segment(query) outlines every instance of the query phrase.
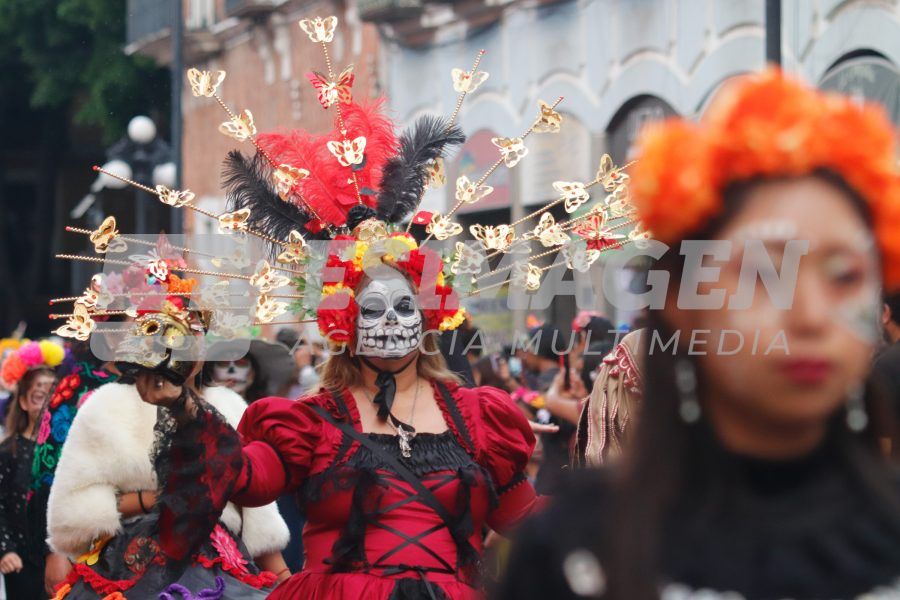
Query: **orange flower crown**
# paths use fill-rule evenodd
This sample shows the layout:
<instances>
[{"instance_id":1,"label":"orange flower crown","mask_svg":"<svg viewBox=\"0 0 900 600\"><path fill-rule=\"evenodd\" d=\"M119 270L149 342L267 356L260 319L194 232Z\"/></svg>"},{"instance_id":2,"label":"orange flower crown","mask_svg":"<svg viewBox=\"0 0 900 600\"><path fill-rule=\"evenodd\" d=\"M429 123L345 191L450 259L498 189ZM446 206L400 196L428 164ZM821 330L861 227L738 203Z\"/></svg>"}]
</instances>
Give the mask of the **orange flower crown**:
<instances>
[{"instance_id":1,"label":"orange flower crown","mask_svg":"<svg viewBox=\"0 0 900 600\"><path fill-rule=\"evenodd\" d=\"M641 135L639 157L633 171L632 193L639 217L657 240L672 245L700 228L724 208L721 193L728 183L757 177L800 176L825 168L841 176L865 201L872 216L874 233L882 257L884 286L889 290L900 289L900 175L897 170L894 128L880 107L817 91L787 77L778 70L771 69L761 74L745 77L715 100L700 124L676 118L650 128Z\"/></svg>"}]
</instances>

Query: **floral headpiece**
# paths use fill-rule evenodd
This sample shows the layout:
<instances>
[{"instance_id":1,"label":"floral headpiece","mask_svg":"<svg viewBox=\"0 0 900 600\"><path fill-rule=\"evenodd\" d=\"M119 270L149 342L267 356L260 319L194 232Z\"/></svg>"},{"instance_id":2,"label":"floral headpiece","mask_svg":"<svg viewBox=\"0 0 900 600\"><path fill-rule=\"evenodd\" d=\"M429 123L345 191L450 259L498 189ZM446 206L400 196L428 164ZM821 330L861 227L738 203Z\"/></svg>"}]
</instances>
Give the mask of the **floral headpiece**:
<instances>
[{"instance_id":1,"label":"floral headpiece","mask_svg":"<svg viewBox=\"0 0 900 600\"><path fill-rule=\"evenodd\" d=\"M0 383L7 390L12 389L25 375L30 370L41 367L54 368L63 362L65 351L62 346L48 340L44 340L39 342L35 341L26 342L17 349L9 353L0 367Z\"/></svg>"},{"instance_id":2,"label":"floral headpiece","mask_svg":"<svg viewBox=\"0 0 900 600\"><path fill-rule=\"evenodd\" d=\"M677 118L648 128L639 141L639 159L634 170L633 200L641 220L657 240L673 245L697 230L722 210L722 190L730 183L756 177L803 176L823 168L837 173L864 199L873 218L875 237L882 255L884 284L887 289L900 289L900 178L898 172L894 128L880 107L817 91L773 70L744 78L718 96L699 125Z\"/></svg>"}]
</instances>

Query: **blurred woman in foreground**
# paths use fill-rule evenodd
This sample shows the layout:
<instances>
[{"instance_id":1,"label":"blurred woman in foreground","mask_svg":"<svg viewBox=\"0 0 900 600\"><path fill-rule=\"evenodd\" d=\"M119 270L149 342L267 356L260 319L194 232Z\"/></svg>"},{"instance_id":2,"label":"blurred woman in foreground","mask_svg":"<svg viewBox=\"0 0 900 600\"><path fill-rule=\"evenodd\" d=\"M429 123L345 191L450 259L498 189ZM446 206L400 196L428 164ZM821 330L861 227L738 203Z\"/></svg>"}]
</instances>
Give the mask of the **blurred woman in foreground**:
<instances>
[{"instance_id":1,"label":"blurred woman in foreground","mask_svg":"<svg viewBox=\"0 0 900 600\"><path fill-rule=\"evenodd\" d=\"M653 267L670 276L664 310L651 311L641 414L632 443L616 469L579 483L539 520L524 528L503 598L897 598L900 595L900 493L876 443L891 420L880 413L877 391L866 383L872 352L878 337L879 289L900 287L900 181L895 166L893 130L882 112L844 99L828 97L771 72L747 78L716 100L702 125L676 120L648 132L634 173L634 200L642 220L670 250ZM682 240L710 240L703 271L678 251ZM716 352L721 334L739 331L745 344ZM693 311L679 287L686 280L700 281ZM751 266L782 278L765 286ZM675 347L663 351L653 336L665 343L677 335ZM797 282L784 305L784 282Z\"/></svg>"}]
</instances>

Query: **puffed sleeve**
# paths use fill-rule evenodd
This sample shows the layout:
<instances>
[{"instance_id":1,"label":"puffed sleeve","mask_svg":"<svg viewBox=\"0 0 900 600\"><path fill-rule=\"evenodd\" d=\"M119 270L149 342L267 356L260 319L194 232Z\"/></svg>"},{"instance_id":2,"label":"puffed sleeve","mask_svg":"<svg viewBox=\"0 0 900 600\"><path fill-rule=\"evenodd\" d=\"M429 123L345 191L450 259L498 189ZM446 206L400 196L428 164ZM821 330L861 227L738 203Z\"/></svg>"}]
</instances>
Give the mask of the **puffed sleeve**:
<instances>
[{"instance_id":1,"label":"puffed sleeve","mask_svg":"<svg viewBox=\"0 0 900 600\"><path fill-rule=\"evenodd\" d=\"M479 463L488 470L496 487L499 503L489 516L488 523L492 528L502 533L532 513L540 504L534 489L524 473L536 443L535 437L526 418L506 392L490 387L480 387L466 393L476 394L477 415L475 431L478 438L475 442L479 452Z\"/></svg>"},{"instance_id":2,"label":"puffed sleeve","mask_svg":"<svg viewBox=\"0 0 900 600\"><path fill-rule=\"evenodd\" d=\"M323 420L313 409L315 397L297 400L271 397L259 400L249 406L237 428L243 443L244 465L231 500L244 506L259 506L274 501L284 492L298 487L308 475L313 454L321 434Z\"/></svg>"}]
</instances>

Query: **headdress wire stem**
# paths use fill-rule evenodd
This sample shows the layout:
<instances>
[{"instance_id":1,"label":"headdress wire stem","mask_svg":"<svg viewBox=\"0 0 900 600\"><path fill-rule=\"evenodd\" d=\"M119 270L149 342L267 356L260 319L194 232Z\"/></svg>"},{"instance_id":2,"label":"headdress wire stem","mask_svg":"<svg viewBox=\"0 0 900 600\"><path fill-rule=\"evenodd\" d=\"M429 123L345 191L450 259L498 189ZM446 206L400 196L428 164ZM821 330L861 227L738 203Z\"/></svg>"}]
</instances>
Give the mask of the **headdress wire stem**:
<instances>
[{"instance_id":1,"label":"headdress wire stem","mask_svg":"<svg viewBox=\"0 0 900 600\"><path fill-rule=\"evenodd\" d=\"M489 168L485 174L481 176L475 184L476 188L481 186L500 165L504 163L504 159L501 157ZM523 140L529 136L540 122L541 119L540 114L538 117L524 133L519 137ZM454 207L444 216L449 219L464 203L462 200L458 200ZM565 99L560 95L550 108L554 109ZM434 236L431 232L425 239L423 243L428 241Z\"/></svg>"},{"instance_id":2,"label":"headdress wire stem","mask_svg":"<svg viewBox=\"0 0 900 600\"><path fill-rule=\"evenodd\" d=\"M126 266L132 266L137 263L130 261L115 259L109 259L97 257L65 254L57 254L56 259L62 259ZM199 275L245 280L249 281L252 277L245 275L204 270L185 267L169 267L172 270Z\"/></svg>"},{"instance_id":3,"label":"headdress wire stem","mask_svg":"<svg viewBox=\"0 0 900 600\"><path fill-rule=\"evenodd\" d=\"M468 90L465 90L459 93L454 110L453 111L448 122L447 128L448 130L454 125L459 114L464 101L468 94ZM468 75L473 76L477 69L486 51L487 50L481 49L476 56L471 69ZM420 197L415 209L412 214L413 217L418 211L422 201L422 198ZM406 227L406 233L409 233L412 225L412 219L411 217Z\"/></svg>"}]
</instances>

